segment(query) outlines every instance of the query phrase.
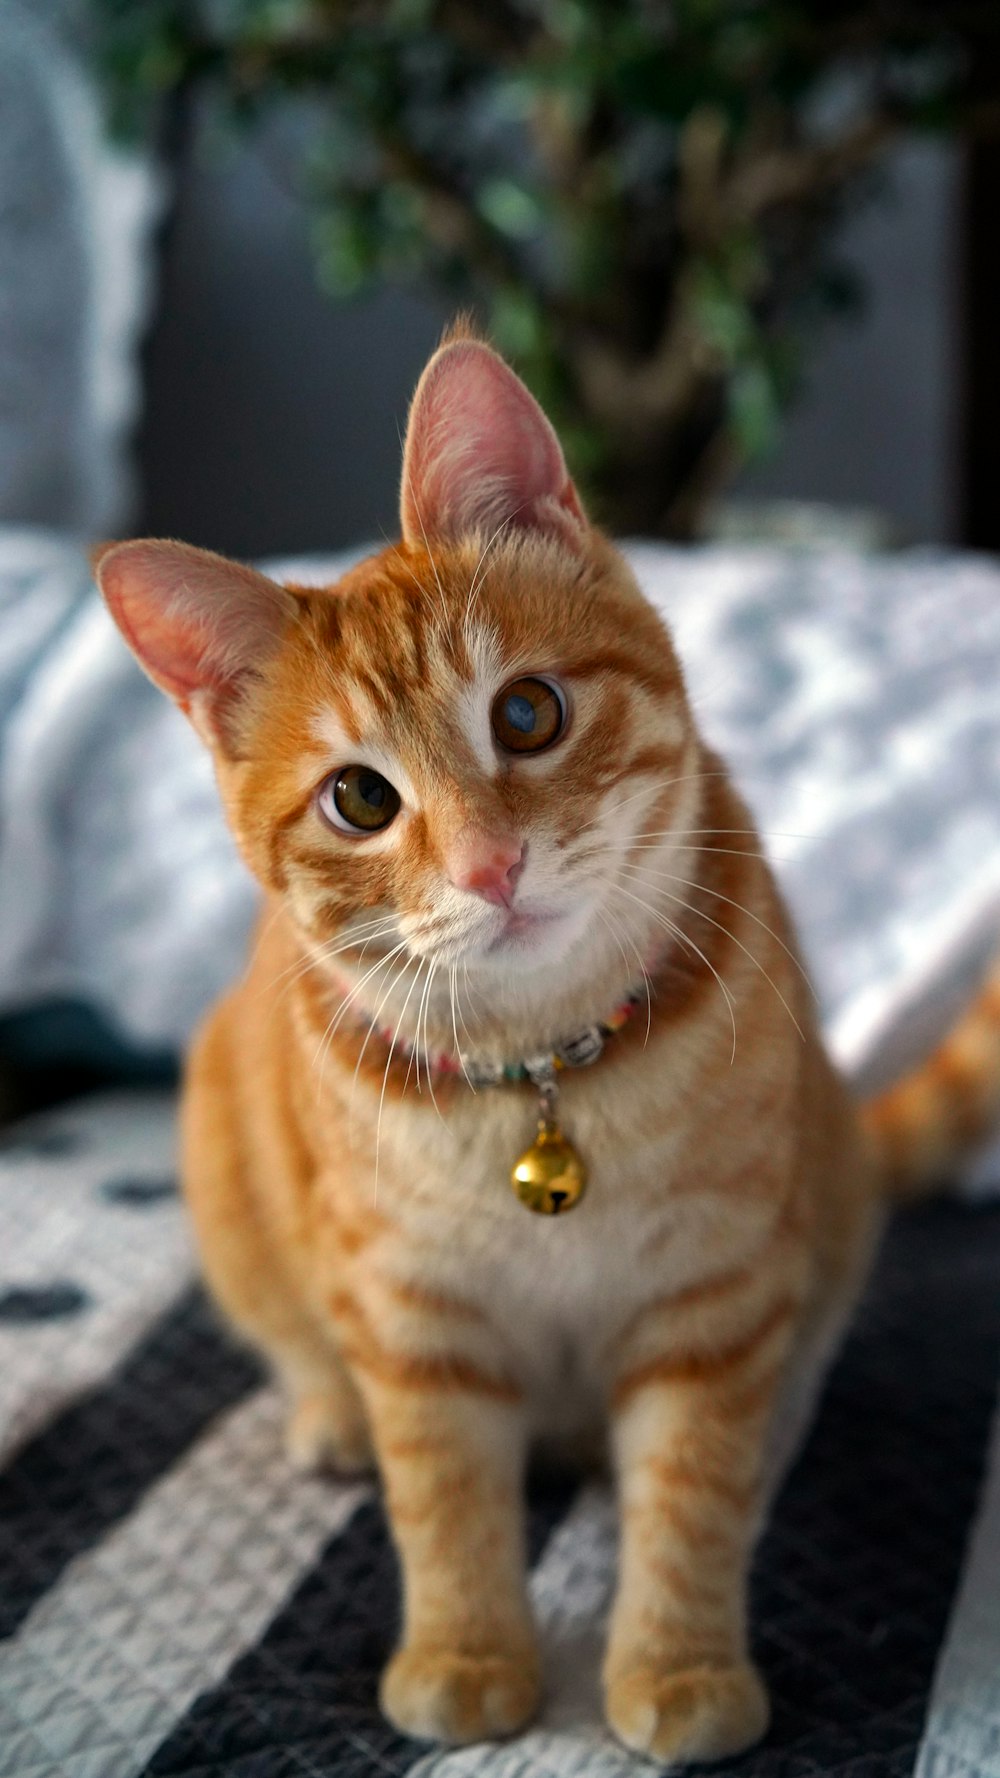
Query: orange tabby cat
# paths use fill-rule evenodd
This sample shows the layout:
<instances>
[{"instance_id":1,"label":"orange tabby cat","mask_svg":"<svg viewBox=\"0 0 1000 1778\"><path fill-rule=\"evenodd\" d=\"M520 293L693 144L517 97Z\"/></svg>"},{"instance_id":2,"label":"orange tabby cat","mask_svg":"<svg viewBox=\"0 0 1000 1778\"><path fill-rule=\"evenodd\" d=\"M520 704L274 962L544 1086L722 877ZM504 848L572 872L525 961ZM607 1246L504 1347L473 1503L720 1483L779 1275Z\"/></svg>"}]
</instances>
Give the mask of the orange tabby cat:
<instances>
[{"instance_id":1,"label":"orange tabby cat","mask_svg":"<svg viewBox=\"0 0 1000 1778\"><path fill-rule=\"evenodd\" d=\"M112 614L149 675L179 703L213 753L228 819L269 903L249 972L208 1018L191 1054L183 1116L184 1176L210 1284L233 1320L268 1356L291 1395L290 1447L301 1462L380 1467L404 1575L405 1629L381 1686L386 1714L415 1735L463 1741L516 1731L538 1706L540 1669L525 1584L522 1479L528 1442L607 1430L622 1508L620 1568L604 1673L608 1722L628 1746L666 1761L723 1757L759 1738L769 1715L765 1689L747 1653L746 1574L762 1512L861 1284L880 1220L875 1155L904 1126L917 1172L941 1125L926 1094L883 1101L863 1130L819 1039L786 915L745 805L699 736L670 639L614 546L587 522L551 426L514 375L483 342L458 334L432 357L413 400L404 461L401 540L322 591L284 588L249 569L174 542L134 541L104 551L98 575ZM991 1067L997 1078L997 1020L980 1013ZM510 1168L527 1151L517 1194Z\"/></svg>"}]
</instances>

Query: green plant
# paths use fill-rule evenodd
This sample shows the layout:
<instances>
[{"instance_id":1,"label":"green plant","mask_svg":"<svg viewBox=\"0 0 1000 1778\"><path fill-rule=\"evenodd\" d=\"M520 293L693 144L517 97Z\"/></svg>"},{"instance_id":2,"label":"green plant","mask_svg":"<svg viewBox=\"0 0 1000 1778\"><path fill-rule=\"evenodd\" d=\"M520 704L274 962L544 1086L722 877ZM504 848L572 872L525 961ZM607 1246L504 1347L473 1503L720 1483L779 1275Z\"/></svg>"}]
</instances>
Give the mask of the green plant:
<instances>
[{"instance_id":1,"label":"green plant","mask_svg":"<svg viewBox=\"0 0 1000 1778\"><path fill-rule=\"evenodd\" d=\"M782 0L284 0L89 0L119 119L134 121L143 104L194 82L211 82L250 126L275 101L293 94L313 101L308 175L319 275L331 290L351 294L380 279L429 279L475 309L552 414L599 512L619 528L685 537L697 530L706 502L738 465L770 448L816 319L851 302L854 285L835 257L838 222L892 140L903 128L987 129L997 124L1000 9L995 0L793 3Z\"/></svg>"}]
</instances>

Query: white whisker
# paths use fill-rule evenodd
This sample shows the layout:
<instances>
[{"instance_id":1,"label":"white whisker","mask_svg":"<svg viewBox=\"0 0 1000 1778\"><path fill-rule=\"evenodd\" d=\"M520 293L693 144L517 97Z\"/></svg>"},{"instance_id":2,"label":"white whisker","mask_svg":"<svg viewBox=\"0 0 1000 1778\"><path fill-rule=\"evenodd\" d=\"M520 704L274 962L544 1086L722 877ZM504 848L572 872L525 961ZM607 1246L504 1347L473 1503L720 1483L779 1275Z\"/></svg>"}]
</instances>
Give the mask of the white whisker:
<instances>
[{"instance_id":1,"label":"white whisker","mask_svg":"<svg viewBox=\"0 0 1000 1778\"><path fill-rule=\"evenodd\" d=\"M430 1060L428 1022L431 989L439 965L439 961L434 961L431 967L423 1000L424 1014L424 1049L428 1088L433 1106L442 1123L447 1124L436 1098L433 1082L433 1071ZM418 1039L419 1037L419 1013L418 1015Z\"/></svg>"},{"instance_id":2,"label":"white whisker","mask_svg":"<svg viewBox=\"0 0 1000 1778\"><path fill-rule=\"evenodd\" d=\"M262 946L280 915L285 912L284 904L280 901L271 911L269 916L255 936L253 944L250 948L245 966L240 979L242 985L246 983Z\"/></svg>"},{"instance_id":3,"label":"white whisker","mask_svg":"<svg viewBox=\"0 0 1000 1778\"><path fill-rule=\"evenodd\" d=\"M729 778L730 774L722 769L717 770L688 772L661 779L652 779L631 795L617 802L615 806L616 813L640 798L654 793L658 796L667 789L676 784L700 779L719 778Z\"/></svg>"},{"instance_id":4,"label":"white whisker","mask_svg":"<svg viewBox=\"0 0 1000 1778\"><path fill-rule=\"evenodd\" d=\"M286 977L290 975L297 979L311 968L317 967L348 950L360 947L361 953L380 938L392 935L397 930L394 916L370 923L370 927L362 927L350 937L339 937L336 943L332 939L321 946L317 952L307 951L304 957L297 957L293 962L271 979L258 991L258 998L273 988Z\"/></svg>"},{"instance_id":5,"label":"white whisker","mask_svg":"<svg viewBox=\"0 0 1000 1778\"><path fill-rule=\"evenodd\" d=\"M419 1018L420 1001L418 997L417 1014L417 1035L413 1044L409 1048L406 1074L404 1079L403 1090L404 1096L408 1086L412 1071L416 1068L416 1081L417 1091L420 1092ZM422 975L428 961L424 958L420 960L417 975L417 981Z\"/></svg>"},{"instance_id":6,"label":"white whisker","mask_svg":"<svg viewBox=\"0 0 1000 1778\"><path fill-rule=\"evenodd\" d=\"M413 582L421 596L426 597L428 590L417 574L406 560L397 546L392 543L383 527L382 534L388 547Z\"/></svg>"},{"instance_id":7,"label":"white whisker","mask_svg":"<svg viewBox=\"0 0 1000 1778\"><path fill-rule=\"evenodd\" d=\"M644 1048L648 1043L651 1031L651 987L650 980L638 947L630 935L626 933L626 939L637 960L645 991L647 1002L647 1024L644 1042ZM628 957L620 939L617 927L610 914L610 910L595 906L594 911L609 931L621 955L627 972L630 968Z\"/></svg>"},{"instance_id":8,"label":"white whisker","mask_svg":"<svg viewBox=\"0 0 1000 1778\"><path fill-rule=\"evenodd\" d=\"M788 1015L800 1038L804 1042L805 1036L794 1013L772 977L761 962L737 936L731 929L704 912L694 907L682 898L664 890L658 892L696 917L705 921L726 935L750 960L769 984ZM648 887L648 879L642 879ZM701 885L694 885L700 889Z\"/></svg>"},{"instance_id":9,"label":"white whisker","mask_svg":"<svg viewBox=\"0 0 1000 1778\"><path fill-rule=\"evenodd\" d=\"M351 1099L352 1106L359 1073L370 1039L377 1030L382 1009L402 975L409 966L411 960L407 955L389 974L380 994L368 1025L368 1029L361 1047L352 1078Z\"/></svg>"},{"instance_id":10,"label":"white whisker","mask_svg":"<svg viewBox=\"0 0 1000 1778\"><path fill-rule=\"evenodd\" d=\"M371 978L380 970L384 968L401 952L407 948L405 939L384 957L375 963L341 1001L337 1013L328 1025L321 1040L313 1059L313 1068L320 1064L317 1097L321 1094L325 1059L337 1029L356 998Z\"/></svg>"},{"instance_id":11,"label":"white whisker","mask_svg":"<svg viewBox=\"0 0 1000 1778\"><path fill-rule=\"evenodd\" d=\"M811 836L801 833L795 833L784 830L767 830L752 828L724 828L720 827L690 828L669 827L661 830L639 830L629 844L637 844L675 837L710 836L718 835L723 837L737 835L758 838L762 840L785 839L808 840Z\"/></svg>"},{"instance_id":12,"label":"white whisker","mask_svg":"<svg viewBox=\"0 0 1000 1778\"><path fill-rule=\"evenodd\" d=\"M734 774L723 768L705 771L699 770L660 779L651 779L629 796L615 803L615 814L643 796L654 796L658 798L665 790L678 783L722 778L732 782ZM688 833L711 832L756 832L756 829L714 828L677 830ZM786 837L809 838L809 835L793 834ZM738 793L739 786L734 786Z\"/></svg>"},{"instance_id":13,"label":"white whisker","mask_svg":"<svg viewBox=\"0 0 1000 1778\"><path fill-rule=\"evenodd\" d=\"M527 502L522 502L514 511L508 514L496 529L484 548L470 584L462 626L467 627L471 616L477 589L481 584L480 575L490 551L501 534Z\"/></svg>"},{"instance_id":14,"label":"white whisker","mask_svg":"<svg viewBox=\"0 0 1000 1778\"><path fill-rule=\"evenodd\" d=\"M431 1088L430 1078L431 1074L429 1048L429 1044L423 1044L421 1038L421 1024L422 1018L426 1019L428 997L434 974L438 965L435 961L430 966L422 994L417 1007L415 1040L416 1072L416 1082L418 1094L422 1089L420 1083L420 1071L421 1051L423 1051L424 1069L429 1089Z\"/></svg>"},{"instance_id":15,"label":"white whisker","mask_svg":"<svg viewBox=\"0 0 1000 1778\"><path fill-rule=\"evenodd\" d=\"M703 892L743 913L763 930L782 950L798 972L812 997L816 999L815 990L801 961L787 943L763 920L743 904L711 887L701 884L694 880L682 878L672 873L656 870L652 872L642 871L641 867L627 867L641 874L647 883L650 875ZM691 909L693 913L699 910Z\"/></svg>"},{"instance_id":16,"label":"white whisker","mask_svg":"<svg viewBox=\"0 0 1000 1778\"><path fill-rule=\"evenodd\" d=\"M617 883L612 886L615 892L622 894L643 908L659 923L696 954L714 976L723 994L731 1020L733 1040L730 1065L734 1065L736 1050L736 1031L735 1008L732 997L721 976L704 952L688 936L682 928L647 902L636 896L622 885Z\"/></svg>"},{"instance_id":17,"label":"white whisker","mask_svg":"<svg viewBox=\"0 0 1000 1778\"><path fill-rule=\"evenodd\" d=\"M470 998L470 1002L475 999L475 992L469 979L468 960L463 958L463 978L465 990ZM463 1028L470 1037L470 1042L473 1041L463 1018L462 1020ZM461 1006L460 1008L460 1018L461 1016Z\"/></svg>"},{"instance_id":18,"label":"white whisker","mask_svg":"<svg viewBox=\"0 0 1000 1778\"><path fill-rule=\"evenodd\" d=\"M450 966L449 975L452 1024L456 1054L463 1074L471 1090L476 1091L468 1072L457 1029L456 1010L458 1004L457 985L457 962ZM465 1022L463 1017L463 1028L465 1028ZM466 1037L469 1035L466 1028Z\"/></svg>"},{"instance_id":19,"label":"white whisker","mask_svg":"<svg viewBox=\"0 0 1000 1778\"><path fill-rule=\"evenodd\" d=\"M376 1132L373 1206L377 1207L377 1196L379 1172L382 1118L387 1084L398 1037L407 1008L424 966L422 961L407 992L389 1048L383 1078L379 1101ZM407 1081L410 1075L407 1071Z\"/></svg>"}]
</instances>

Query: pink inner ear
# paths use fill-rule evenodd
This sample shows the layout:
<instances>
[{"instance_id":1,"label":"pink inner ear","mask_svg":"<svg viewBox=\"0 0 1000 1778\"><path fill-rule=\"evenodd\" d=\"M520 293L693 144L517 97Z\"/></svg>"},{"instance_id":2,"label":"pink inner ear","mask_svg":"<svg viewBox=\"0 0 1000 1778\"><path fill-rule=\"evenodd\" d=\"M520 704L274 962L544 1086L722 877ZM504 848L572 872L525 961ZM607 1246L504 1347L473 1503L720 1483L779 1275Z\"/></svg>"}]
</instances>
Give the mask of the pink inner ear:
<instances>
[{"instance_id":1,"label":"pink inner ear","mask_svg":"<svg viewBox=\"0 0 1000 1778\"><path fill-rule=\"evenodd\" d=\"M556 532L572 543L581 537L586 521L553 427L523 384L490 348L476 341L462 340L443 346L427 366L413 399L405 449L401 497L401 521L404 538L417 543L425 536L453 539L473 532L492 532L505 523Z\"/></svg>"},{"instance_id":2,"label":"pink inner ear","mask_svg":"<svg viewBox=\"0 0 1000 1778\"><path fill-rule=\"evenodd\" d=\"M171 541L142 540L104 548L96 564L97 579L113 618L149 676L186 709L194 692L217 691L233 683L275 648L295 605L287 591L253 570L209 552Z\"/></svg>"}]
</instances>

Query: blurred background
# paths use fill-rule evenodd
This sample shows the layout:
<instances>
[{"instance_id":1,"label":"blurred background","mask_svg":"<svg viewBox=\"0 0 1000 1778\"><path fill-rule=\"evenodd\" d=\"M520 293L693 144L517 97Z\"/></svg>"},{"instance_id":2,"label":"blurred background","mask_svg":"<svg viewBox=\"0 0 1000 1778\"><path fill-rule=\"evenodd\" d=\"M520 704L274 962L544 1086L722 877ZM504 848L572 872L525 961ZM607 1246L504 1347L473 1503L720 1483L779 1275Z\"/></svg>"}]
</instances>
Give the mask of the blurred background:
<instances>
[{"instance_id":1,"label":"blurred background","mask_svg":"<svg viewBox=\"0 0 1000 1778\"><path fill-rule=\"evenodd\" d=\"M144 494L142 527L245 555L338 546L395 525L400 429L414 383L454 305L438 291L390 288L333 303L317 281L307 205L295 193L277 124L250 143L221 138L212 101L198 101L177 165L176 207L162 247L164 304L148 338L146 409L138 437ZM854 310L817 330L794 399L757 461L734 476L727 493L742 500L828 503L867 517L880 535L902 540L994 542L974 525L964 467L971 417L962 403L964 306L973 299L961 270L968 223L968 157L952 142L909 137L890 151L857 213L843 218L837 248L858 279Z\"/></svg>"},{"instance_id":2,"label":"blurred background","mask_svg":"<svg viewBox=\"0 0 1000 1778\"><path fill-rule=\"evenodd\" d=\"M709 0L613 5L604 0L533 0L490 7L418 0L331 6L319 0L4 0L3 250L19 256L21 295L4 279L5 333L31 332L33 372L66 391L66 347L56 340L60 315L83 339L105 330L105 383L118 376L117 419L138 478L74 509L69 466L31 488L7 476L3 500L11 518L126 522L246 554L337 546L393 526L399 438L413 381L446 319L467 302L553 412L598 511L620 531L683 537L785 521L761 503L808 500L866 513L880 540L944 540L995 546L995 458L997 245L1000 24L995 5L785 5ZM24 279L25 232L47 283L44 297ZM21 398L9 345L4 409Z\"/></svg>"},{"instance_id":3,"label":"blurred background","mask_svg":"<svg viewBox=\"0 0 1000 1778\"><path fill-rule=\"evenodd\" d=\"M53 1004L98 947L97 915L66 937L70 875L115 845L112 817L72 848L79 808L66 797L69 750L52 760L52 710L89 710L72 743L120 809L137 772L119 744L127 700L148 695L109 658L78 542L152 531L250 558L348 549L395 532L400 435L415 378L449 317L467 304L550 410L596 515L622 535L889 551L913 544L998 549L1000 86L1000 7L989 3L780 4L772 0L387 0L0 0L0 733L2 752L0 1054L23 1096L36 1030L22 1002L45 994L43 1059L50 1057ZM142 858L165 860L186 809L194 832L212 801L207 777L168 802L174 837L147 836ZM169 892L150 865L101 906L104 925ZM173 1065L166 1023L147 1009L140 1027L141 1068ZM230 918L246 923L209 874L214 943ZM64 1053L95 1055L92 1029L62 1036ZM112 694L120 699L118 737L99 726ZM63 894L48 894L56 859Z\"/></svg>"}]
</instances>

